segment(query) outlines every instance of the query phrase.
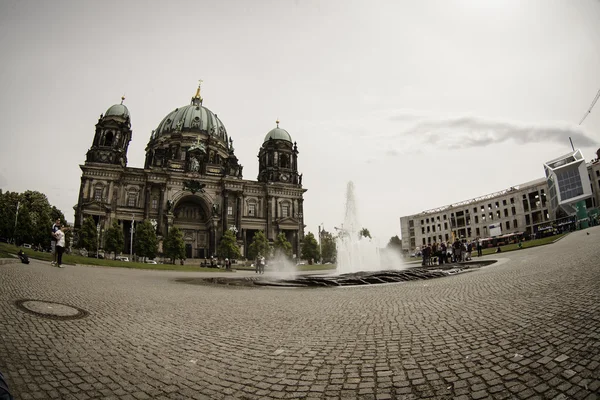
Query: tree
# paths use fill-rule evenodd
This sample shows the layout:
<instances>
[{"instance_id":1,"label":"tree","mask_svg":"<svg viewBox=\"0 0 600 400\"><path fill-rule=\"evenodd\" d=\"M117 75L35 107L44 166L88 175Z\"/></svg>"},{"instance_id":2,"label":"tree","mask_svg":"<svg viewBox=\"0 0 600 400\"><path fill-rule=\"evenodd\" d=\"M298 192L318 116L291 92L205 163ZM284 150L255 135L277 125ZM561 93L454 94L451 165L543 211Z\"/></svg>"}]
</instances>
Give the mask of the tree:
<instances>
[{"instance_id":1,"label":"tree","mask_svg":"<svg viewBox=\"0 0 600 400\"><path fill-rule=\"evenodd\" d=\"M390 250L395 251L399 253L402 253L402 241L397 235L392 237L391 237L386 247Z\"/></svg>"},{"instance_id":2,"label":"tree","mask_svg":"<svg viewBox=\"0 0 600 400\"><path fill-rule=\"evenodd\" d=\"M237 245L236 240L235 234L232 230L228 229L224 234L222 238L218 247L217 252L218 257L223 258L236 259L241 258L241 254Z\"/></svg>"},{"instance_id":3,"label":"tree","mask_svg":"<svg viewBox=\"0 0 600 400\"><path fill-rule=\"evenodd\" d=\"M17 204L20 200L20 193L8 191L0 194L0 236L4 238L12 238L14 241L15 231L15 219L17 207Z\"/></svg>"},{"instance_id":4,"label":"tree","mask_svg":"<svg viewBox=\"0 0 600 400\"><path fill-rule=\"evenodd\" d=\"M269 243L262 229L254 234L253 240L248 249L248 258L252 260L256 259L259 254L264 257L268 257L270 252L270 248Z\"/></svg>"},{"instance_id":5,"label":"tree","mask_svg":"<svg viewBox=\"0 0 600 400\"><path fill-rule=\"evenodd\" d=\"M305 260L309 260L309 263L312 264L314 260L320 260L319 245L312 232L308 232L301 243L303 244L301 254L301 258Z\"/></svg>"},{"instance_id":6,"label":"tree","mask_svg":"<svg viewBox=\"0 0 600 400\"><path fill-rule=\"evenodd\" d=\"M332 262L332 263L336 261L337 253L335 238L332 234L322 229L321 234L321 250L322 262Z\"/></svg>"},{"instance_id":7,"label":"tree","mask_svg":"<svg viewBox=\"0 0 600 400\"><path fill-rule=\"evenodd\" d=\"M359 238L365 237L366 238L372 239L372 237L368 229L363 227L359 233Z\"/></svg>"},{"instance_id":8,"label":"tree","mask_svg":"<svg viewBox=\"0 0 600 400\"><path fill-rule=\"evenodd\" d=\"M165 256L171 259L173 264L175 264L176 260L185 258L185 245L183 239L183 234L181 230L176 227L171 227L169 230L166 238L163 243L163 252Z\"/></svg>"},{"instance_id":9,"label":"tree","mask_svg":"<svg viewBox=\"0 0 600 400\"><path fill-rule=\"evenodd\" d=\"M134 241L135 251L137 255L142 257L145 259L147 257L151 259L155 257L157 253L158 247L158 238L157 240L155 229L151 222L146 218L142 223L138 224L135 233L135 237Z\"/></svg>"},{"instance_id":10,"label":"tree","mask_svg":"<svg viewBox=\"0 0 600 400\"><path fill-rule=\"evenodd\" d=\"M108 228L105 233L105 238L104 247L106 251L110 252L114 252L114 257L116 258L118 252L122 252L124 247L124 236L123 229L119 225L117 221L114 221L111 227Z\"/></svg>"},{"instance_id":11,"label":"tree","mask_svg":"<svg viewBox=\"0 0 600 400\"><path fill-rule=\"evenodd\" d=\"M97 249L97 230L96 223L92 216L88 216L83 222L82 226L78 233L78 240L77 247L86 249L89 252L95 252Z\"/></svg>"},{"instance_id":12,"label":"tree","mask_svg":"<svg viewBox=\"0 0 600 400\"><path fill-rule=\"evenodd\" d=\"M284 233L281 233L277 236L273 246L276 253L284 254L286 257L291 258L292 254L292 245L287 239Z\"/></svg>"}]
</instances>

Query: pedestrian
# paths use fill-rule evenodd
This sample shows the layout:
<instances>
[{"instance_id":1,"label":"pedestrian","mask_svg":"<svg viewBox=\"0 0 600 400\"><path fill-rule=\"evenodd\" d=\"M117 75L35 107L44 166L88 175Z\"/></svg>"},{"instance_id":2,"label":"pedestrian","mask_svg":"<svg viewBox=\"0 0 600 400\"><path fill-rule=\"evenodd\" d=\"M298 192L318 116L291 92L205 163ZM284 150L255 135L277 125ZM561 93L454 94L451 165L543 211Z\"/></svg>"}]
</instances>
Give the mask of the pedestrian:
<instances>
[{"instance_id":1,"label":"pedestrian","mask_svg":"<svg viewBox=\"0 0 600 400\"><path fill-rule=\"evenodd\" d=\"M13 397L9 391L9 389L4 377L0 371L0 400L13 400Z\"/></svg>"},{"instance_id":2,"label":"pedestrian","mask_svg":"<svg viewBox=\"0 0 600 400\"><path fill-rule=\"evenodd\" d=\"M54 234L57 240L56 241L56 248L57 260L55 265L60 268L65 268L62 264L62 256L64 251L65 243L65 234L62 229L66 230L66 227L62 228L60 224L58 224L57 227L58 228Z\"/></svg>"},{"instance_id":3,"label":"pedestrian","mask_svg":"<svg viewBox=\"0 0 600 400\"><path fill-rule=\"evenodd\" d=\"M477 244L476 249L477 247L477 253L478 257L481 257L482 255L482 241L479 237L477 240Z\"/></svg>"},{"instance_id":4,"label":"pedestrian","mask_svg":"<svg viewBox=\"0 0 600 400\"><path fill-rule=\"evenodd\" d=\"M50 265L55 265L57 261L56 244L57 240L55 234L58 229L60 225L60 220L61 219L57 218L51 229L51 251L53 255L53 260Z\"/></svg>"}]
</instances>

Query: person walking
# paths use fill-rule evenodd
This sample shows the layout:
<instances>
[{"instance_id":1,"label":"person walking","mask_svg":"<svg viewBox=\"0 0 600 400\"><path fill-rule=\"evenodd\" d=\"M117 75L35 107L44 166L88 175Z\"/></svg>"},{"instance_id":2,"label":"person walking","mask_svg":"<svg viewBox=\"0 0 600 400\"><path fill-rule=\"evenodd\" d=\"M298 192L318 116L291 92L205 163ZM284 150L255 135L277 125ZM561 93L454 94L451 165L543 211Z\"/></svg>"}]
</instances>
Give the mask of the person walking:
<instances>
[{"instance_id":1,"label":"person walking","mask_svg":"<svg viewBox=\"0 0 600 400\"><path fill-rule=\"evenodd\" d=\"M62 256L64 251L65 243L65 234L63 231L63 229L59 223L57 231L55 232L55 236L57 240L56 243L56 249L57 259L56 266L60 268L65 268L62 264Z\"/></svg>"},{"instance_id":2,"label":"person walking","mask_svg":"<svg viewBox=\"0 0 600 400\"><path fill-rule=\"evenodd\" d=\"M53 256L53 260L50 265L55 265L57 261L56 245L57 241L55 234L58 229L59 229L60 224L60 220L61 219L57 218L51 229L51 249Z\"/></svg>"}]
</instances>

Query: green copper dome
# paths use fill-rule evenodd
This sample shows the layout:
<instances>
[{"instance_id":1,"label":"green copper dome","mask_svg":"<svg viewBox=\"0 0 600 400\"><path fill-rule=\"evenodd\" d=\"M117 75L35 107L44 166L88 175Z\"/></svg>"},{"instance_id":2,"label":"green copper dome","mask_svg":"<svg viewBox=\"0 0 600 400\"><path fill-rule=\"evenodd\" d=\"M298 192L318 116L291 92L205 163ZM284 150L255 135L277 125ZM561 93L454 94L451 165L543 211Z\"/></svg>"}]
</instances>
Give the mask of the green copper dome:
<instances>
[{"instance_id":1,"label":"green copper dome","mask_svg":"<svg viewBox=\"0 0 600 400\"><path fill-rule=\"evenodd\" d=\"M105 116L117 116L125 118L129 118L129 112L126 106L122 104L116 104L112 106L106 111Z\"/></svg>"},{"instance_id":2,"label":"green copper dome","mask_svg":"<svg viewBox=\"0 0 600 400\"><path fill-rule=\"evenodd\" d=\"M205 132L226 142L228 139L226 130L221 120L211 111L207 108L202 106L200 102L193 101L192 104L178 108L168 114L160 123L154 133L155 138L173 132L190 131Z\"/></svg>"},{"instance_id":3,"label":"green copper dome","mask_svg":"<svg viewBox=\"0 0 600 400\"><path fill-rule=\"evenodd\" d=\"M266 136L265 137L264 142L266 142L270 140L270 139L277 140L283 140L292 143L292 139L290 134L285 130L280 128L277 125L277 127L268 132Z\"/></svg>"}]
</instances>

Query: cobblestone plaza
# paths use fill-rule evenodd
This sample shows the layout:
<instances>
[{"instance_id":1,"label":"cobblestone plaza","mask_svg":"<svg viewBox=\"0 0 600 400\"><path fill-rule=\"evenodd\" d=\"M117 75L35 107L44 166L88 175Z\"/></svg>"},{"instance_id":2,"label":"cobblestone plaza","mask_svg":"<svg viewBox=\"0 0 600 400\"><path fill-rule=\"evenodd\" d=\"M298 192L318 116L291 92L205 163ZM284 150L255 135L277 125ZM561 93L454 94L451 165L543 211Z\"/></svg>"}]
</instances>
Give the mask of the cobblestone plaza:
<instances>
[{"instance_id":1,"label":"cobblestone plaza","mask_svg":"<svg viewBox=\"0 0 600 400\"><path fill-rule=\"evenodd\" d=\"M471 272L443 278L366 287L307 289L288 289L194 285L177 282L177 278L212 274L71 266L61 269L34 260L28 265L13 263L0 265L0 366L16 399L218 399L222 398L265 399L287 398L434 399L597 399L600 387L600 227L572 233L555 244L489 256L499 260L496 264ZM67 304L85 312L80 319L47 319L21 310L15 303L25 299ZM255 274L247 272L237 272L236 277ZM43 303L29 302L39 309Z\"/></svg>"}]
</instances>

